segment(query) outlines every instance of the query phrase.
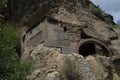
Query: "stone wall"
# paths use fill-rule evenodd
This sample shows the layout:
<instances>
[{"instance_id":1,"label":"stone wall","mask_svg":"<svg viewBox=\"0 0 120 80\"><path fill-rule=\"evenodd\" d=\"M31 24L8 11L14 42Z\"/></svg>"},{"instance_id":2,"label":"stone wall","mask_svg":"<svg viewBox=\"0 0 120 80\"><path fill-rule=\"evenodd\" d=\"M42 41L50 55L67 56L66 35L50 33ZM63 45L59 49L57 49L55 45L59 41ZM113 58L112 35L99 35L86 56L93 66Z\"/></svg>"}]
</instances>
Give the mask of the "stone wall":
<instances>
[{"instance_id":1,"label":"stone wall","mask_svg":"<svg viewBox=\"0 0 120 80\"><path fill-rule=\"evenodd\" d=\"M79 53L80 42L91 43L95 45L95 48L97 48L96 45L100 46L105 53L104 55L108 56L113 55L113 54L107 45L107 44L101 41L97 40L98 39L96 37L87 35L88 32L89 34L89 30L87 33L82 32L84 30L81 25L71 24L68 22L69 23L61 22L53 18L49 18L49 17L47 18L37 26L34 28L26 32L28 33L24 34L25 35L25 39L23 43L24 45L24 47L35 47L40 44L45 43L43 44L47 47L52 47L61 48L62 53ZM63 19L66 20L70 20L68 19ZM82 34L84 33L84 35ZM97 37L99 37L98 35ZM94 39L95 37L96 39Z\"/></svg>"},{"instance_id":2,"label":"stone wall","mask_svg":"<svg viewBox=\"0 0 120 80\"><path fill-rule=\"evenodd\" d=\"M66 27L60 26L63 24L59 22L55 23L51 22L50 23L47 19L41 23L36 27L31 30L25 34L24 33L25 37L25 40L23 41L24 47L32 47L30 46L35 47L38 45L42 43L44 43L45 46L50 47L57 47L62 49L62 53L71 53L76 51L76 48L79 41L79 37L80 35L76 33L76 34L73 32L70 33L68 29L69 28L65 28L67 29L65 32L64 28Z\"/></svg>"}]
</instances>

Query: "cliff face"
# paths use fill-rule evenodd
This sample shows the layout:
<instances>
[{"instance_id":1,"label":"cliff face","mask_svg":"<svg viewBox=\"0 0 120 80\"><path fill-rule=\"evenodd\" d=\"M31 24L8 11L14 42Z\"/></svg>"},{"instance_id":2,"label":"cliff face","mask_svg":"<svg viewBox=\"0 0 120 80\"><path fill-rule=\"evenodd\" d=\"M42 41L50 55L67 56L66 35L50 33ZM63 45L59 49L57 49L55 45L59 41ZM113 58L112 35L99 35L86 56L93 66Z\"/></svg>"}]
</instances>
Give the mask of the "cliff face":
<instances>
[{"instance_id":1,"label":"cliff face","mask_svg":"<svg viewBox=\"0 0 120 80\"><path fill-rule=\"evenodd\" d=\"M55 1L49 0L38 0L34 1L32 0L28 1L20 0L21 1L17 0L11 0L12 5L11 5L13 17L15 18L15 21L21 22L21 25L26 25L33 26L38 23L46 16L51 14L52 13L57 11L57 8L61 6L66 8L66 9L72 13L76 13L77 16L80 16L80 13L82 16L82 13L87 12L89 11L87 10L85 12L85 9L89 9L97 16L100 18L105 20L106 18L106 22L108 18L108 22L111 21L112 21L112 17L110 15L106 14L104 14L104 18L103 19L102 12L99 10L101 9L99 9L88 0L83 1L85 0L78 1L80 0L53 0Z\"/></svg>"},{"instance_id":2,"label":"cliff face","mask_svg":"<svg viewBox=\"0 0 120 80\"><path fill-rule=\"evenodd\" d=\"M22 27L23 36L22 43L22 59L32 60L34 62L33 69L30 76L28 76L28 80L60 80L60 67L63 62L64 58L65 58L69 57L72 61L73 59L77 65L78 69L79 72L82 77L82 80L120 80L120 63L119 65L120 57L120 49L119 51L120 44L119 46L120 40L119 41L120 34L119 30L120 32L119 26L118 26L113 22L113 18L112 16L108 14L103 12L100 8L96 6L88 0L34 0L36 1L31 0L27 1L23 0L20 1L16 0L11 0L14 2L10 5L13 7L11 7L13 17L20 27Z\"/></svg>"}]
</instances>

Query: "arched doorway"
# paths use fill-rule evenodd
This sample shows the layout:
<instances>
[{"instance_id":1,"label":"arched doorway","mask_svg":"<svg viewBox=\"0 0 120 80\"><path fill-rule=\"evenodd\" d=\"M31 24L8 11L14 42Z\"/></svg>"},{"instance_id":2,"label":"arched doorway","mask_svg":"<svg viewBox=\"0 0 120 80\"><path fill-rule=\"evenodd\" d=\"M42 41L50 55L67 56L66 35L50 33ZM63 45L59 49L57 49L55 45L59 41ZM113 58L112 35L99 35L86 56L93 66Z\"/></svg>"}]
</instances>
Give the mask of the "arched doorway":
<instances>
[{"instance_id":1,"label":"arched doorway","mask_svg":"<svg viewBox=\"0 0 120 80\"><path fill-rule=\"evenodd\" d=\"M107 67L105 69L105 66L109 66L103 63L103 62L105 59L108 64L109 62L108 57L111 57L113 55L111 51L107 45L101 41L94 39L86 39L82 40L79 44L78 49L79 52L78 53L84 57L85 57L85 59L88 63L91 70L97 79L97 80L101 80L107 76L103 76L107 74L108 74L109 77L109 71L106 71ZM100 50L101 51L98 50L99 48ZM101 54L98 54L99 53ZM111 71L110 72L111 74Z\"/></svg>"},{"instance_id":2,"label":"arched doorway","mask_svg":"<svg viewBox=\"0 0 120 80\"><path fill-rule=\"evenodd\" d=\"M85 57L89 56L90 55L96 54L96 46L98 46L102 49L103 53L102 55L106 56L107 57L113 55L110 49L102 42L98 40L94 39L86 39L82 41L79 43L79 49L78 47L79 54L80 54Z\"/></svg>"},{"instance_id":3,"label":"arched doorway","mask_svg":"<svg viewBox=\"0 0 120 80\"><path fill-rule=\"evenodd\" d=\"M83 55L85 57L89 55L92 55L96 53L96 48L94 44L93 43L90 43L80 46L79 50L79 54Z\"/></svg>"}]
</instances>

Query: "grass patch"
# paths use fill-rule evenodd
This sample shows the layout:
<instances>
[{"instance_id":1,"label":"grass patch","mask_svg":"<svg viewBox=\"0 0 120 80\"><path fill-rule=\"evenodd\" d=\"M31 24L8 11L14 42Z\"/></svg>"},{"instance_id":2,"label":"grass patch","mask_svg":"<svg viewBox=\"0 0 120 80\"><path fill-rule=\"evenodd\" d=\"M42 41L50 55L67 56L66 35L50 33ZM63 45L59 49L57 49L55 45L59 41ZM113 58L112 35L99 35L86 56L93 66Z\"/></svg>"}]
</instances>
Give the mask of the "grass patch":
<instances>
[{"instance_id":1,"label":"grass patch","mask_svg":"<svg viewBox=\"0 0 120 80\"><path fill-rule=\"evenodd\" d=\"M62 80L82 80L79 74L76 63L74 62L76 61L74 61L67 57L67 59L66 57L61 67L60 73Z\"/></svg>"}]
</instances>

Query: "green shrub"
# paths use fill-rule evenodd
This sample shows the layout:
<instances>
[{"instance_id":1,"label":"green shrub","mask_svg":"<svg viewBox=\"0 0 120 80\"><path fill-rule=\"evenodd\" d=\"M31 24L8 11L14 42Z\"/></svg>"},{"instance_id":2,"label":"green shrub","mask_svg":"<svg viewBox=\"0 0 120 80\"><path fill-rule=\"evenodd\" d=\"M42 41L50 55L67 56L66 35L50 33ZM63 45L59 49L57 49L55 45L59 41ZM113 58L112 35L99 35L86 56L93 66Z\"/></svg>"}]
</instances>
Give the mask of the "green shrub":
<instances>
[{"instance_id":1,"label":"green shrub","mask_svg":"<svg viewBox=\"0 0 120 80\"><path fill-rule=\"evenodd\" d=\"M30 64L26 62L25 64L25 62L21 62L20 60L20 56L19 58L18 55L16 52L16 47L20 47L21 42L19 41L21 41L20 38L20 31L13 26L12 24L8 23L3 23L5 24L0 24L0 80L26 80L27 73L28 73L30 68Z\"/></svg>"},{"instance_id":2,"label":"green shrub","mask_svg":"<svg viewBox=\"0 0 120 80\"><path fill-rule=\"evenodd\" d=\"M0 0L0 14L4 12L6 10L7 6L7 4L8 0Z\"/></svg>"},{"instance_id":3,"label":"green shrub","mask_svg":"<svg viewBox=\"0 0 120 80\"><path fill-rule=\"evenodd\" d=\"M65 80L82 80L79 78L81 78L77 69L77 67L75 61L73 61L69 58L66 58L64 61L63 66L62 64L60 73L63 79L65 78Z\"/></svg>"}]
</instances>

